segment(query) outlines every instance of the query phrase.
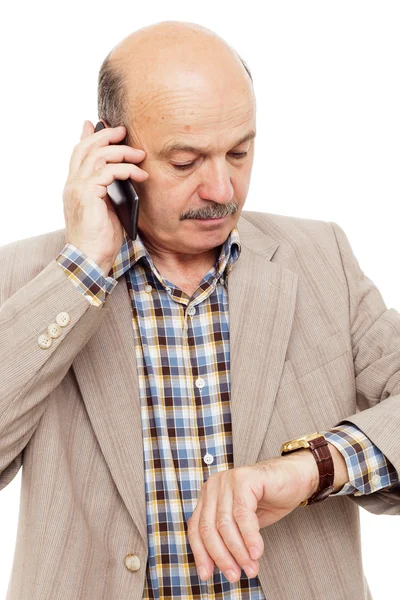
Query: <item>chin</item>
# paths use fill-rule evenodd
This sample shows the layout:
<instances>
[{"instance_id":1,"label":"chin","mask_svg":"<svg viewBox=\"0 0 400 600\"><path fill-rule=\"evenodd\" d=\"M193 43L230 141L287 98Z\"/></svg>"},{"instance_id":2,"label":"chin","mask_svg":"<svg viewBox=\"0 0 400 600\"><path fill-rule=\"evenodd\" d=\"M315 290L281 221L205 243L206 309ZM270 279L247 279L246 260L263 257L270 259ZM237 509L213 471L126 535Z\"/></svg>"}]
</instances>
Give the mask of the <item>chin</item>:
<instances>
[{"instance_id":1,"label":"chin","mask_svg":"<svg viewBox=\"0 0 400 600\"><path fill-rule=\"evenodd\" d=\"M212 230L206 231L199 231L185 238L185 245L194 247L202 252L219 246L225 242L234 226L234 225L227 226L226 223L224 227L221 226Z\"/></svg>"}]
</instances>

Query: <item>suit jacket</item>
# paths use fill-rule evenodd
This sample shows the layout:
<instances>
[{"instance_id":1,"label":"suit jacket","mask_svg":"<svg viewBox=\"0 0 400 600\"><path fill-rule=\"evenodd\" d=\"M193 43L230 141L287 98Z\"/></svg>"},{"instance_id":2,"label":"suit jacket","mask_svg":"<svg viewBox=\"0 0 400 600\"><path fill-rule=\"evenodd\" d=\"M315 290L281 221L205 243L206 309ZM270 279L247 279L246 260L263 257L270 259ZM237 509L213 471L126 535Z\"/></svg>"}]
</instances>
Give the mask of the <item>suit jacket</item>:
<instances>
[{"instance_id":1,"label":"suit jacket","mask_svg":"<svg viewBox=\"0 0 400 600\"><path fill-rule=\"evenodd\" d=\"M19 521L14 559L7 600L136 600L142 598L147 557L147 542L141 417L130 303L125 277L120 278L116 288L101 307L92 306L70 282L55 259L65 244L64 229L5 245L0 251L0 490L8 484L23 464ZM283 442L315 431L330 429L345 419L359 427L400 471L400 313L387 308L376 286L362 271L343 230L336 223L264 213L243 211L238 223L243 252L232 270L228 287L230 330L232 430L235 468L277 456ZM261 530L266 550L260 560L259 579L267 600L309 600L372 599L362 568L359 515L359 506L375 514L400 514L400 492L395 489L362 496L337 496L313 505L298 508L278 522ZM67 312L71 320L47 350L39 347L38 338L61 312ZM137 554L139 569L133 572L124 565L127 554Z\"/></svg>"}]
</instances>

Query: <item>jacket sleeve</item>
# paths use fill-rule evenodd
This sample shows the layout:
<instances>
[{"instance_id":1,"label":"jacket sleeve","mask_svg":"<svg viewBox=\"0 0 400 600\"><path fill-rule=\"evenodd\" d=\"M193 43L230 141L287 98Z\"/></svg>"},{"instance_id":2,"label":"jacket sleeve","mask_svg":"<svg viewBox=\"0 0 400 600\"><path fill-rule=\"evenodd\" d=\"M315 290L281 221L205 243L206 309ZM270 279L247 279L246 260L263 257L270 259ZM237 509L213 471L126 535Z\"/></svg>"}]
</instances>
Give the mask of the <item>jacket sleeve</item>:
<instances>
[{"instance_id":1,"label":"jacket sleeve","mask_svg":"<svg viewBox=\"0 0 400 600\"><path fill-rule=\"evenodd\" d=\"M32 245L28 262L26 247L17 241L0 248L0 470L0 490L6 486L16 475L23 461L23 451L36 429L47 404L49 395L65 376L75 357L100 325L107 308L107 300L98 306L89 303L71 282L55 258L43 268L43 255L44 245L36 242Z\"/></svg>"},{"instance_id":2,"label":"jacket sleeve","mask_svg":"<svg viewBox=\"0 0 400 600\"><path fill-rule=\"evenodd\" d=\"M356 395L357 412L335 425L350 423L359 428L384 455L398 473L400 473L400 313L393 308L388 309L379 291L372 281L364 274L352 250L347 237L342 228L335 223L331 222L347 283L349 320L352 342ZM380 490L364 495L348 495L350 499L373 514L400 514L400 489L396 485L390 491Z\"/></svg>"}]
</instances>

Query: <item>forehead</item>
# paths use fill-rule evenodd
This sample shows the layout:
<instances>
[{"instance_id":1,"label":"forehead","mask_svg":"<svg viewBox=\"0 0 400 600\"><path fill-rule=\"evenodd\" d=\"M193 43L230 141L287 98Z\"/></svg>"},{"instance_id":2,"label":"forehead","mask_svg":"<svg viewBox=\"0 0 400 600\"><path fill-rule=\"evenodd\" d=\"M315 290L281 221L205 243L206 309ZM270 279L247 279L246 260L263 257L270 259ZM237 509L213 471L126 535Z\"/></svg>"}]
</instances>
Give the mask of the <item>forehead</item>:
<instances>
[{"instance_id":1,"label":"forehead","mask_svg":"<svg viewBox=\"0 0 400 600\"><path fill-rule=\"evenodd\" d=\"M199 146L218 149L230 144L237 143L255 127L255 105L254 90L243 81L232 78L229 85L225 82L213 83L205 77L200 78L197 73L189 81L185 80L184 84L172 86L172 81L160 83L147 93L142 95L132 115L137 127L137 132L146 144L164 155L171 150L173 146Z\"/></svg>"},{"instance_id":2,"label":"forehead","mask_svg":"<svg viewBox=\"0 0 400 600\"><path fill-rule=\"evenodd\" d=\"M213 152L224 151L251 140L256 136L255 109L247 103L244 98L234 104L227 101L223 107L210 104L203 104L201 108L193 106L189 109L184 109L163 115L158 123L157 132L153 140L153 146L159 158L165 158L176 152L200 152L205 154Z\"/></svg>"}]
</instances>

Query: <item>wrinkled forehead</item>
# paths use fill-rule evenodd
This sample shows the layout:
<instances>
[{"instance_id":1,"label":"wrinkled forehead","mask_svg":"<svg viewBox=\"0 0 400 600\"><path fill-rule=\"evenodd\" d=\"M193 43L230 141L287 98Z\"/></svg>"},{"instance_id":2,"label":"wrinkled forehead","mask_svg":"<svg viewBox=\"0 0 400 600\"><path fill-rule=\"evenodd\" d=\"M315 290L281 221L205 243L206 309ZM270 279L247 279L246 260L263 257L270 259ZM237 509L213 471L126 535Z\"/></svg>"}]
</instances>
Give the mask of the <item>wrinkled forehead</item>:
<instances>
[{"instance_id":1,"label":"wrinkled forehead","mask_svg":"<svg viewBox=\"0 0 400 600\"><path fill-rule=\"evenodd\" d=\"M153 148L159 151L174 142L201 145L225 145L238 140L256 126L256 110L254 94L242 79L228 86L222 84L212 86L210 82L200 81L194 76L190 85L176 87L163 85L143 96L137 104L133 116L132 124L140 139Z\"/></svg>"}]
</instances>

